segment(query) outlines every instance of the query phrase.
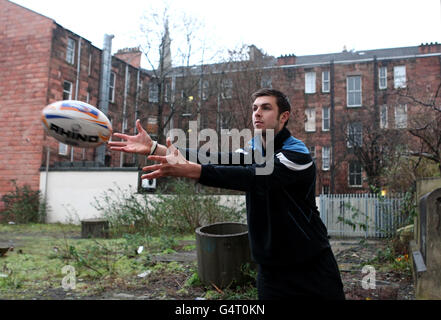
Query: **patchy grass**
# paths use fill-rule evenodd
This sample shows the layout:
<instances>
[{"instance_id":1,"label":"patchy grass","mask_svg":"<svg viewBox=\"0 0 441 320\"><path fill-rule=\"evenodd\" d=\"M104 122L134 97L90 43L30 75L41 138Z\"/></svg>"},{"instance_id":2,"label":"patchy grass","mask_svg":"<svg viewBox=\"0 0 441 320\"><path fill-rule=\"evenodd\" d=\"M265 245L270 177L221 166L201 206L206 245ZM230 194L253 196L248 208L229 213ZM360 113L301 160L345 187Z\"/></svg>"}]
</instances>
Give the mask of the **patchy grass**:
<instances>
[{"instance_id":1,"label":"patchy grass","mask_svg":"<svg viewBox=\"0 0 441 320\"><path fill-rule=\"evenodd\" d=\"M123 293L133 295L134 299L194 299L199 296L208 299L257 299L257 293L252 286L230 288L223 291L213 291L213 287L202 286L197 276L197 262L155 262L154 256L180 252L187 252L196 250L195 235L151 237L147 235L129 234L117 239L80 239L81 227L74 225L33 224L29 225L0 225L0 243L13 243L14 248L0 259L0 299L112 299L114 294ZM71 274L63 272L63 267L68 265L75 268L75 288L63 289L62 281ZM143 245L143 250L137 250Z\"/></svg>"}]
</instances>

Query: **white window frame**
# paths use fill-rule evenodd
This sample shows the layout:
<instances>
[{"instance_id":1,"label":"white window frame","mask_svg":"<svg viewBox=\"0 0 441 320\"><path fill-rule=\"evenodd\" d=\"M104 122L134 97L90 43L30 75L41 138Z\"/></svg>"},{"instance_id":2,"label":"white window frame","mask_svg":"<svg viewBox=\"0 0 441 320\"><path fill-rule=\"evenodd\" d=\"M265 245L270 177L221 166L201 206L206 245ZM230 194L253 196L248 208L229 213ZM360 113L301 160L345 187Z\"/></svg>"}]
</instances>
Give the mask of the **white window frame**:
<instances>
[{"instance_id":1,"label":"white window frame","mask_svg":"<svg viewBox=\"0 0 441 320\"><path fill-rule=\"evenodd\" d=\"M272 77L270 75L264 74L263 74L261 78L261 87L264 88L272 88Z\"/></svg>"},{"instance_id":2,"label":"white window frame","mask_svg":"<svg viewBox=\"0 0 441 320\"><path fill-rule=\"evenodd\" d=\"M68 154L68 145L60 142L59 145L58 150L58 154L63 156L67 156Z\"/></svg>"},{"instance_id":3,"label":"white window frame","mask_svg":"<svg viewBox=\"0 0 441 320\"><path fill-rule=\"evenodd\" d=\"M348 124L347 131L348 138L347 141L347 147L349 148L353 148L354 144L359 147L362 146L363 142L363 124L360 122L353 122ZM356 128L361 130L355 132L353 128ZM359 141L357 141L359 135ZM353 137L353 139L350 138Z\"/></svg>"},{"instance_id":4,"label":"white window frame","mask_svg":"<svg viewBox=\"0 0 441 320\"><path fill-rule=\"evenodd\" d=\"M316 72L306 72L305 75L305 94L315 94L316 92Z\"/></svg>"},{"instance_id":5,"label":"white window frame","mask_svg":"<svg viewBox=\"0 0 441 320\"><path fill-rule=\"evenodd\" d=\"M325 132L329 132L330 130L330 107L323 107L322 110L322 131ZM328 113L326 118L325 116L325 109ZM325 127L325 123L327 123L327 130Z\"/></svg>"},{"instance_id":6,"label":"white window frame","mask_svg":"<svg viewBox=\"0 0 441 320\"><path fill-rule=\"evenodd\" d=\"M158 120L156 116L149 116L148 119L147 123L150 125L158 125Z\"/></svg>"},{"instance_id":7,"label":"white window frame","mask_svg":"<svg viewBox=\"0 0 441 320\"><path fill-rule=\"evenodd\" d=\"M131 77L131 73L129 72L127 73L126 84L126 90L127 94L130 94Z\"/></svg>"},{"instance_id":8,"label":"white window frame","mask_svg":"<svg viewBox=\"0 0 441 320\"><path fill-rule=\"evenodd\" d=\"M330 91L330 71L323 71L322 74L322 92L325 93L329 93ZM327 75L327 80L325 79L325 75ZM325 86L326 84L326 88Z\"/></svg>"},{"instance_id":9,"label":"white window frame","mask_svg":"<svg viewBox=\"0 0 441 320\"><path fill-rule=\"evenodd\" d=\"M72 100L73 84L72 82L68 81L64 81L63 84L63 100ZM66 84L69 84L70 90L66 90L65 87ZM65 97L65 95L66 94L69 96Z\"/></svg>"},{"instance_id":10,"label":"white window frame","mask_svg":"<svg viewBox=\"0 0 441 320\"><path fill-rule=\"evenodd\" d=\"M222 82L222 90L221 95L222 99L232 99L233 91L233 80L231 79L224 79Z\"/></svg>"},{"instance_id":11,"label":"white window frame","mask_svg":"<svg viewBox=\"0 0 441 320\"><path fill-rule=\"evenodd\" d=\"M362 105L362 81L362 76L360 75L356 75L354 76L348 76L347 79L347 107L361 107ZM355 88L357 89L351 90L349 88L349 84L352 79L354 79L355 78L359 78L360 80L360 88ZM360 104L350 104L350 100L349 98L350 94L358 94L359 92L360 98Z\"/></svg>"},{"instance_id":12,"label":"white window frame","mask_svg":"<svg viewBox=\"0 0 441 320\"><path fill-rule=\"evenodd\" d=\"M306 108L305 111L306 118L305 127L305 132L316 132L316 109L314 108Z\"/></svg>"},{"instance_id":13,"label":"white window frame","mask_svg":"<svg viewBox=\"0 0 441 320\"><path fill-rule=\"evenodd\" d=\"M323 147L322 148L322 170L324 171L328 171L330 170L331 154L331 147L325 146Z\"/></svg>"},{"instance_id":14,"label":"white window frame","mask_svg":"<svg viewBox=\"0 0 441 320\"><path fill-rule=\"evenodd\" d=\"M75 62L75 56L76 40L70 37L68 37L68 39L66 51L66 60L68 63L73 65Z\"/></svg>"},{"instance_id":15,"label":"white window frame","mask_svg":"<svg viewBox=\"0 0 441 320\"><path fill-rule=\"evenodd\" d=\"M387 67L379 67L378 73L379 89L382 90L387 89ZM384 84L382 86L382 82L383 80ZM384 71L383 73L382 75L382 71Z\"/></svg>"},{"instance_id":16,"label":"white window frame","mask_svg":"<svg viewBox=\"0 0 441 320\"><path fill-rule=\"evenodd\" d=\"M356 161L349 161L348 164L348 183L349 187L352 187L357 188L362 187L363 183L363 169L360 162ZM355 175L360 176L360 184L351 184L351 177ZM355 164L354 163L358 164L360 168L360 170L359 172L351 173L351 164Z\"/></svg>"},{"instance_id":17,"label":"white window frame","mask_svg":"<svg viewBox=\"0 0 441 320\"><path fill-rule=\"evenodd\" d=\"M149 85L149 92L148 101L151 103L158 103L159 101L159 87L158 83L154 82L150 82Z\"/></svg>"},{"instance_id":18,"label":"white window frame","mask_svg":"<svg viewBox=\"0 0 441 320\"><path fill-rule=\"evenodd\" d=\"M407 128L408 115L407 112L408 112L407 108L407 104L403 104L405 105L399 105L395 106L394 115L395 113L395 128L399 129L403 129ZM399 109L403 109L405 113L399 114Z\"/></svg>"},{"instance_id":19,"label":"white window frame","mask_svg":"<svg viewBox=\"0 0 441 320\"><path fill-rule=\"evenodd\" d=\"M210 84L209 80L203 80L202 85L202 100L208 100L209 94Z\"/></svg>"},{"instance_id":20,"label":"white window frame","mask_svg":"<svg viewBox=\"0 0 441 320\"><path fill-rule=\"evenodd\" d=\"M388 106L386 105L381 105L380 108L380 128L383 129L387 129L388 127Z\"/></svg>"},{"instance_id":21,"label":"white window frame","mask_svg":"<svg viewBox=\"0 0 441 320\"><path fill-rule=\"evenodd\" d=\"M91 74L92 66L92 53L89 54L88 69L88 76L92 75Z\"/></svg>"},{"instance_id":22,"label":"white window frame","mask_svg":"<svg viewBox=\"0 0 441 320\"><path fill-rule=\"evenodd\" d=\"M231 129L232 116L230 112L227 112L225 111L220 113L220 129L227 129L227 130Z\"/></svg>"},{"instance_id":23,"label":"white window frame","mask_svg":"<svg viewBox=\"0 0 441 320\"><path fill-rule=\"evenodd\" d=\"M406 88L407 84L406 73L406 67L405 65L403 66L395 66L394 69L394 88L397 89L402 88Z\"/></svg>"},{"instance_id":24,"label":"white window frame","mask_svg":"<svg viewBox=\"0 0 441 320\"><path fill-rule=\"evenodd\" d=\"M114 103L115 99L115 92L116 74L113 72L111 72L111 75L109 81L109 102ZM112 79L112 74L113 76L113 82Z\"/></svg>"}]
</instances>

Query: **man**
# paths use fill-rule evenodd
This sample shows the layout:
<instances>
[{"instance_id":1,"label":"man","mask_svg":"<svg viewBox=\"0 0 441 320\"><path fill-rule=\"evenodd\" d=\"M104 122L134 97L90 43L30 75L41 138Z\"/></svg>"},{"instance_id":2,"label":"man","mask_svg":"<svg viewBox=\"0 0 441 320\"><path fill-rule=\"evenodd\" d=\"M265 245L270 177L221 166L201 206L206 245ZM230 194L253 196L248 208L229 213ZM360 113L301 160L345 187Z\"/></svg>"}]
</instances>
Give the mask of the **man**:
<instances>
[{"instance_id":1,"label":"man","mask_svg":"<svg viewBox=\"0 0 441 320\"><path fill-rule=\"evenodd\" d=\"M266 156L266 164L255 163L250 164L230 165L199 164L188 161L171 143L170 139L167 140L167 147L155 144L137 121L139 134L135 136L114 134L124 141L108 143L112 150L149 155L148 159L159 162L142 170L152 172L143 176L144 180L170 176L191 178L204 185L242 191L246 192L247 217L249 229L250 246L253 258L258 266L258 274L257 283L259 300L292 298L323 299L345 299L343 288L337 264L329 243L326 228L320 218L315 201L315 190L316 168L307 148L301 141L292 137L286 126L290 116L291 107L286 97L282 92L271 89L262 89L252 95L254 129L260 133L251 142L249 152L257 152L259 138L262 142L262 154ZM274 133L274 154L266 154L269 135L271 129ZM270 162L273 169L270 174L257 174L257 169Z\"/></svg>"}]
</instances>

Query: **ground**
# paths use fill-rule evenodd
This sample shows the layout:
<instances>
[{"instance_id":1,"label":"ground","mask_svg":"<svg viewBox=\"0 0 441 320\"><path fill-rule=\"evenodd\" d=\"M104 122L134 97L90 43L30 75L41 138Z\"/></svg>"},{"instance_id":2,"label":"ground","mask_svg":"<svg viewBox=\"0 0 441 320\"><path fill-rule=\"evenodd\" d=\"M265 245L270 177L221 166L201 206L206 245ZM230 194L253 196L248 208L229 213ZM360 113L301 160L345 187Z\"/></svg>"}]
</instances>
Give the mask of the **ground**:
<instances>
[{"instance_id":1,"label":"ground","mask_svg":"<svg viewBox=\"0 0 441 320\"><path fill-rule=\"evenodd\" d=\"M79 226L43 225L20 226L16 225L0 225L0 247L11 247L4 257L0 257L0 299L70 300L75 299L90 300L177 300L214 299L257 299L257 292L252 280L245 286L222 289L200 285L197 278L197 259L194 236L170 238L164 236L140 240L136 235L127 236L123 239L107 240L80 239L81 231ZM388 240L340 239L331 239L331 244L339 266L347 299L388 299L415 300L412 277L408 264L403 264L400 258L390 257ZM366 275L361 271L366 263L374 267L376 279L380 285L376 290L362 290L361 282ZM62 272L63 267L68 264L76 266L75 289L63 289L62 284L70 286L69 271ZM145 242L143 252L137 252L141 240Z\"/></svg>"}]
</instances>

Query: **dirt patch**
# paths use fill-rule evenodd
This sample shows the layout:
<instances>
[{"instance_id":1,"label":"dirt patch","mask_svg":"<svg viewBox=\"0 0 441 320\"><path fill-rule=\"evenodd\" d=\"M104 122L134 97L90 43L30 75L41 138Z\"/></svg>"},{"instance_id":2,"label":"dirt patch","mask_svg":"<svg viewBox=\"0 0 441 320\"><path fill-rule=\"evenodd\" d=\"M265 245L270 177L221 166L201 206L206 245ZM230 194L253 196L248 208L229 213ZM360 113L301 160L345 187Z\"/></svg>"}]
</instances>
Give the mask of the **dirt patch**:
<instances>
[{"instance_id":1,"label":"dirt patch","mask_svg":"<svg viewBox=\"0 0 441 320\"><path fill-rule=\"evenodd\" d=\"M346 296L350 300L375 300L380 299L415 300L415 295L413 279L408 270L395 269L390 265L378 260L379 253L387 251L388 247L386 240L370 241L362 244L353 241L344 248L344 241L335 242L335 246L340 250L334 250L337 262L338 262ZM362 288L362 281L369 274L370 269L363 273L363 266L371 263L375 270L375 280L384 287L378 286L376 290ZM380 290L392 292L383 294Z\"/></svg>"},{"instance_id":2,"label":"dirt patch","mask_svg":"<svg viewBox=\"0 0 441 320\"><path fill-rule=\"evenodd\" d=\"M243 299L257 299L254 283L238 295L233 287L229 293L219 292L214 288L188 284L197 272L197 258L194 240L181 240L166 253L159 251L147 255L143 257L134 255L125 262L131 265L135 260L139 260L137 271L112 276L94 277L77 277L75 290L64 290L61 286L63 276L60 269L65 265L56 256L58 255L56 246L65 239L69 239L71 245L79 245L88 240L80 240L81 228L71 227L36 226L28 229L24 227L16 228L10 226L0 229L0 242L14 245L14 250L7 253L5 257L0 258L0 273L9 277L0 279L0 299L68 300L194 300L202 297L218 299L226 298ZM337 260L348 299L379 299L375 292L360 289L362 279L365 275L362 271L362 265L373 263L376 268L376 279L385 283L395 284L399 288L395 299L404 300L415 300L413 281L408 272L387 267L373 262L380 252L387 249L387 242L371 240L362 243L357 239L331 239L331 245ZM54 269L50 273L34 274L40 270L45 270L50 268ZM23 278L13 278L21 273Z\"/></svg>"}]
</instances>

